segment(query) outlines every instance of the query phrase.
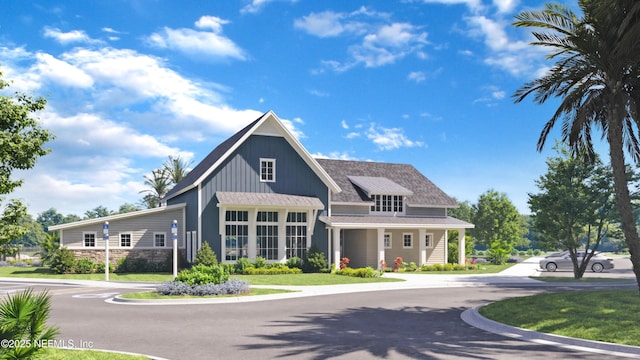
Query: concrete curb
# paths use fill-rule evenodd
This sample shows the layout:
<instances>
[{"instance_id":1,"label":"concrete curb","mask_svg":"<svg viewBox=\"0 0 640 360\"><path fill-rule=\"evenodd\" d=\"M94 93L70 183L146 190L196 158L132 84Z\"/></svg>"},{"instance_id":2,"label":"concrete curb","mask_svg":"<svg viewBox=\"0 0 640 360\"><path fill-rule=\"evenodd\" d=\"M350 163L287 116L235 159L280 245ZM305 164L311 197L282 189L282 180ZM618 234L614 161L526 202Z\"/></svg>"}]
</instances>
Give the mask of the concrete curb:
<instances>
[{"instance_id":1,"label":"concrete curb","mask_svg":"<svg viewBox=\"0 0 640 360\"><path fill-rule=\"evenodd\" d=\"M615 356L629 358L640 358L640 347L581 339L538 332L511 326L491 320L482 316L477 310L483 306L479 306L465 311L461 315L461 319L466 323L482 330L503 336L536 343L569 349L601 354L611 356Z\"/></svg>"}]
</instances>

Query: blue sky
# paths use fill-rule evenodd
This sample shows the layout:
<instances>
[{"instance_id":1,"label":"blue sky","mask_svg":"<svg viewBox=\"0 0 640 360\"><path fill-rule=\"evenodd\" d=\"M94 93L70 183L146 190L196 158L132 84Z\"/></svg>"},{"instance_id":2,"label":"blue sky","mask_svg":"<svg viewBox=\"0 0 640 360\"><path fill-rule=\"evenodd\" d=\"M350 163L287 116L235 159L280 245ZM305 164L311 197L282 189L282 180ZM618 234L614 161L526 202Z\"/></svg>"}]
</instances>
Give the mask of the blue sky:
<instances>
[{"instance_id":1,"label":"blue sky","mask_svg":"<svg viewBox=\"0 0 640 360\"><path fill-rule=\"evenodd\" d=\"M49 145L53 152L39 160L34 169L16 174L26 181L12 197L23 198L33 216L52 207L64 214L80 214L101 204L114 211L123 203L139 203L145 176L164 162L168 155L180 155L197 163L225 138L270 109L282 119L313 156L411 164L456 199L476 202L479 195L492 188L506 193L522 213L528 213L527 193L536 191L534 180L546 171L545 158L552 154L551 145L540 155L535 144L543 126L555 110L554 101L539 107L530 100L514 105L511 96L517 88L546 71L545 53L528 45L532 35L525 29L516 29L510 24L519 11L543 8L544 1L492 0L316 1L293 0L213 1L4 1L0 24L0 69L5 80L14 80L10 89L47 97L47 109L39 114L42 124L57 135ZM559 134L554 130L548 144Z\"/></svg>"}]
</instances>

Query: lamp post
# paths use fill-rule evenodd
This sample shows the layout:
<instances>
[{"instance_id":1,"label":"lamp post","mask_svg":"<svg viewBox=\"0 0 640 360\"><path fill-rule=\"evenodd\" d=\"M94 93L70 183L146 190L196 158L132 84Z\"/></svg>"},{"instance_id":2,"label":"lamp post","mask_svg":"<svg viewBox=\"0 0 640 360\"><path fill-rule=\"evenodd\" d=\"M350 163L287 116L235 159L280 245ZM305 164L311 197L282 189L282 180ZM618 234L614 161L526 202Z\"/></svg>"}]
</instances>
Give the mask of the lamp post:
<instances>
[{"instance_id":1,"label":"lamp post","mask_svg":"<svg viewBox=\"0 0 640 360\"><path fill-rule=\"evenodd\" d=\"M109 223L110 222L106 221L103 225L103 238L105 245L105 281L109 281Z\"/></svg>"},{"instance_id":2,"label":"lamp post","mask_svg":"<svg viewBox=\"0 0 640 360\"><path fill-rule=\"evenodd\" d=\"M174 280L177 276L178 270L178 244L177 240L178 230L178 225L177 220L173 220L172 224L171 225L171 234L173 245L173 276Z\"/></svg>"}]
</instances>

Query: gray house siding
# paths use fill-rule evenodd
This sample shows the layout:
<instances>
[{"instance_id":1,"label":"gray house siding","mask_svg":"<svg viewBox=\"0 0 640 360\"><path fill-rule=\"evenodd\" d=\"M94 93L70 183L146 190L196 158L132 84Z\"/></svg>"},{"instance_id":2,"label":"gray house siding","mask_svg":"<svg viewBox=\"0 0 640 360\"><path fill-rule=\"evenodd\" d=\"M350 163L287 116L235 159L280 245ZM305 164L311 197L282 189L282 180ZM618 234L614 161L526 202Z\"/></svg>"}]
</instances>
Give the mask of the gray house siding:
<instances>
[{"instance_id":1,"label":"gray house siding","mask_svg":"<svg viewBox=\"0 0 640 360\"><path fill-rule=\"evenodd\" d=\"M186 203L185 212L185 216L186 220L185 227L185 231L198 231L198 207L197 188L195 188L190 190L167 201L167 205L179 204Z\"/></svg>"},{"instance_id":2,"label":"gray house siding","mask_svg":"<svg viewBox=\"0 0 640 360\"><path fill-rule=\"evenodd\" d=\"M331 208L332 212L332 215L368 215L370 211L370 205L365 206L359 205L337 205L333 204Z\"/></svg>"},{"instance_id":3,"label":"gray house siding","mask_svg":"<svg viewBox=\"0 0 640 360\"><path fill-rule=\"evenodd\" d=\"M219 210L215 195L217 191L240 192L274 193L318 197L327 208L328 204L328 188L283 137L252 135L207 178L203 181L201 186L202 218L202 240L207 241L220 259L221 240L219 225ZM259 176L260 158L276 159L276 182L261 182ZM327 251L327 235L323 225L317 219L312 240L322 250Z\"/></svg>"}]
</instances>

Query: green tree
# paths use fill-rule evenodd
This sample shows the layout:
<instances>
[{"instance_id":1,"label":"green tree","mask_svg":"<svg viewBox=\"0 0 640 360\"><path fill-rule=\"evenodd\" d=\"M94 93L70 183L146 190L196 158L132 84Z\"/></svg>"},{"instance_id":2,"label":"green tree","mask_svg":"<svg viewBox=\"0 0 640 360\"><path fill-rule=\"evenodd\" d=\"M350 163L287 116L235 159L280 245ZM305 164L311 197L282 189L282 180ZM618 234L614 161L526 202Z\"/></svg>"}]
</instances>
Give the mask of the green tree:
<instances>
[{"instance_id":1,"label":"green tree","mask_svg":"<svg viewBox=\"0 0 640 360\"><path fill-rule=\"evenodd\" d=\"M0 305L0 339L5 339L26 344L29 346L4 346L0 347L0 358L5 359L32 359L37 357L37 352L42 348L39 344L45 343L50 340L54 340L60 331L55 327L46 326L49 316L51 307L50 302L50 295L46 292L36 294L30 289L25 291L16 293L4 298Z\"/></svg>"},{"instance_id":2,"label":"green tree","mask_svg":"<svg viewBox=\"0 0 640 360\"><path fill-rule=\"evenodd\" d=\"M60 213L53 207L38 214L35 221L42 225L43 229L48 232L48 227L64 223L64 215Z\"/></svg>"},{"instance_id":3,"label":"green tree","mask_svg":"<svg viewBox=\"0 0 640 360\"><path fill-rule=\"evenodd\" d=\"M211 248L207 242L203 242L201 249L199 249L194 260L194 265L217 266L218 264L217 258L215 252Z\"/></svg>"},{"instance_id":4,"label":"green tree","mask_svg":"<svg viewBox=\"0 0 640 360\"><path fill-rule=\"evenodd\" d=\"M24 180L11 178L15 170L27 170L33 168L38 158L47 154L51 150L44 148L45 143L52 139L53 135L47 130L42 128L33 114L44 109L47 101L42 97L34 98L15 91L14 96L0 95L0 205L3 205L3 196L11 193L22 184ZM4 206L4 212L0 222L0 245L6 244L11 241L22 237L26 231L18 222L26 216L26 207L18 200L9 200ZM0 71L0 91L11 85L3 79Z\"/></svg>"},{"instance_id":5,"label":"green tree","mask_svg":"<svg viewBox=\"0 0 640 360\"><path fill-rule=\"evenodd\" d=\"M595 154L591 137L594 131L600 129L608 144L618 210L621 220L621 225L630 253L637 284L640 291L640 243L627 180L628 176L625 161L625 149L636 164L640 164L640 145L637 132L640 116L640 2L633 0L579 0L579 6L584 16L579 16L566 6L548 3L543 11L525 11L516 16L515 26L539 29L532 32L536 40L531 45L546 48L551 51L547 58L556 61L545 75L526 84L514 93L515 102L520 102L530 95L534 95L535 102L541 104L553 97L561 98L558 108L544 127L538 141L538 151L543 148L548 135L558 120L562 121L562 140L567 144L574 155L581 155L592 161Z\"/></svg>"},{"instance_id":6,"label":"green tree","mask_svg":"<svg viewBox=\"0 0 640 360\"><path fill-rule=\"evenodd\" d=\"M112 212L110 211L105 207L101 205L93 209L85 212L85 219L92 219L104 217L108 216L112 214Z\"/></svg>"},{"instance_id":7,"label":"green tree","mask_svg":"<svg viewBox=\"0 0 640 360\"><path fill-rule=\"evenodd\" d=\"M454 199L459 204L459 208L452 208L447 210L447 215L472 224L475 210L474 206L468 201L460 202ZM448 263L458 264L458 230L450 230L447 232L448 236ZM475 245L475 240L472 235L470 230L465 233L465 257L468 258L471 254Z\"/></svg>"},{"instance_id":8,"label":"green tree","mask_svg":"<svg viewBox=\"0 0 640 360\"><path fill-rule=\"evenodd\" d=\"M21 237L17 239L12 240L12 244L21 244L26 247L32 247L36 246L46 237L46 233L41 225L35 221L33 219L31 215L28 214L19 221L19 225L23 226L26 230L26 233Z\"/></svg>"},{"instance_id":9,"label":"green tree","mask_svg":"<svg viewBox=\"0 0 640 360\"><path fill-rule=\"evenodd\" d=\"M138 206L133 204L127 203L120 205L119 209L117 213L120 214L132 212L141 210L142 209Z\"/></svg>"},{"instance_id":10,"label":"green tree","mask_svg":"<svg viewBox=\"0 0 640 360\"><path fill-rule=\"evenodd\" d=\"M475 228L474 232L478 241L488 247L489 256L492 263L498 264L502 264L506 262L515 245L520 241L524 234L524 227L522 223L522 219L516 208L508 198L505 193L500 193L494 190L489 190L481 195L476 206L474 219Z\"/></svg>"},{"instance_id":11,"label":"green tree","mask_svg":"<svg viewBox=\"0 0 640 360\"><path fill-rule=\"evenodd\" d=\"M611 224L617 220L610 168L604 166L597 156L591 163L573 155L565 148L557 146L558 156L547 159L548 172L535 181L540 193L529 195L529 203L533 216L533 228L537 235L536 242L545 249L554 250L559 249L568 250L573 263L574 279L582 278L591 258L609 229ZM593 251L583 258L577 258L577 252L582 249Z\"/></svg>"},{"instance_id":12,"label":"green tree","mask_svg":"<svg viewBox=\"0 0 640 360\"><path fill-rule=\"evenodd\" d=\"M39 253L42 263L46 265L50 265L54 256L60 245L60 239L59 232L53 232L51 233L47 233L45 238L39 244L42 249Z\"/></svg>"},{"instance_id":13,"label":"green tree","mask_svg":"<svg viewBox=\"0 0 640 360\"><path fill-rule=\"evenodd\" d=\"M192 165L192 161L187 161L178 156L175 157L170 155L163 165L164 174L168 179L174 185L178 183L187 175L189 171L189 167Z\"/></svg>"},{"instance_id":14,"label":"green tree","mask_svg":"<svg viewBox=\"0 0 640 360\"><path fill-rule=\"evenodd\" d=\"M145 184L151 189L140 191L140 193L146 193L142 201L148 208L152 208L159 207L162 199L170 189L170 181L165 172L164 169L157 169L153 170L151 176L144 176Z\"/></svg>"}]
</instances>

